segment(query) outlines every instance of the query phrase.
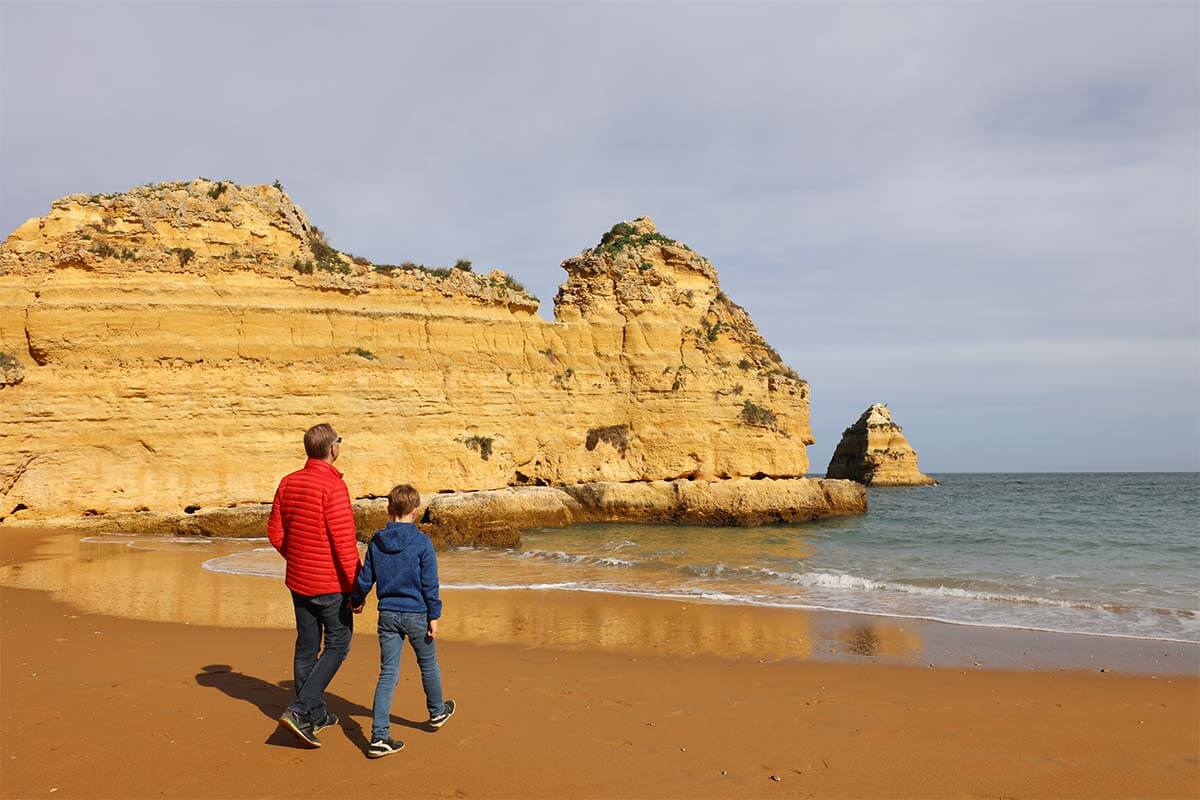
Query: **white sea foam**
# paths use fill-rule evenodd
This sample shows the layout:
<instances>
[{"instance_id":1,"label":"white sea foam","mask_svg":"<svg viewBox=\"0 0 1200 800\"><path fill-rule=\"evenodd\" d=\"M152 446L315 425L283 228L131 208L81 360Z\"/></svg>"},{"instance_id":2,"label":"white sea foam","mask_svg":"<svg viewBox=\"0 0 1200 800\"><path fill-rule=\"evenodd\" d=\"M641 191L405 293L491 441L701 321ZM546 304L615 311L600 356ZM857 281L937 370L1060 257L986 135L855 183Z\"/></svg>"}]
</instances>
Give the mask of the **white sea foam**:
<instances>
[{"instance_id":1,"label":"white sea foam","mask_svg":"<svg viewBox=\"0 0 1200 800\"><path fill-rule=\"evenodd\" d=\"M1008 594L943 586L922 586L901 582L877 580L848 574L818 572L796 573L783 573L763 568L760 573L798 585L812 588L866 592L894 592L938 598L951 598L987 602L1033 605L1069 609L1081 609L1119 613L1137 610L1189 619L1197 616L1194 612L1181 609L1147 608L1136 608L1114 603L1096 603L1048 598L1022 594Z\"/></svg>"},{"instance_id":2,"label":"white sea foam","mask_svg":"<svg viewBox=\"0 0 1200 800\"><path fill-rule=\"evenodd\" d=\"M569 554L563 551L527 550L517 554L518 558L548 561L566 564L586 564L610 567L627 567L640 563L636 560L619 558L614 556L599 556L588 554Z\"/></svg>"},{"instance_id":3,"label":"white sea foam","mask_svg":"<svg viewBox=\"0 0 1200 800\"><path fill-rule=\"evenodd\" d=\"M272 547L259 547L251 550L238 552L212 558L204 561L201 568L216 573L265 577L282 577L285 573L285 562Z\"/></svg>"},{"instance_id":4,"label":"white sea foam","mask_svg":"<svg viewBox=\"0 0 1200 800\"><path fill-rule=\"evenodd\" d=\"M206 537L182 537L112 534L114 535L98 535L82 537L80 541L86 543L123 545L131 549L148 550L170 549L171 545L211 545L213 540Z\"/></svg>"}]
</instances>

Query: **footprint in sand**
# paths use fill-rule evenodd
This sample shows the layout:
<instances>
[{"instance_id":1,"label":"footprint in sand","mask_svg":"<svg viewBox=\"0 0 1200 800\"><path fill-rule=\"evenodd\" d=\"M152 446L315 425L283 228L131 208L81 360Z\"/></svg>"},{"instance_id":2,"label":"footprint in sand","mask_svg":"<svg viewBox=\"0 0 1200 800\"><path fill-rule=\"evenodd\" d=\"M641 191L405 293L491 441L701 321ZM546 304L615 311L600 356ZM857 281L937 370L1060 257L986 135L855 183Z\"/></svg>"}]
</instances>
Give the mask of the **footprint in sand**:
<instances>
[{"instance_id":1,"label":"footprint in sand","mask_svg":"<svg viewBox=\"0 0 1200 800\"><path fill-rule=\"evenodd\" d=\"M499 723L488 723L478 723L475 725L476 731L467 736L457 740L456 745L460 747L487 736L494 733L501 727Z\"/></svg>"}]
</instances>

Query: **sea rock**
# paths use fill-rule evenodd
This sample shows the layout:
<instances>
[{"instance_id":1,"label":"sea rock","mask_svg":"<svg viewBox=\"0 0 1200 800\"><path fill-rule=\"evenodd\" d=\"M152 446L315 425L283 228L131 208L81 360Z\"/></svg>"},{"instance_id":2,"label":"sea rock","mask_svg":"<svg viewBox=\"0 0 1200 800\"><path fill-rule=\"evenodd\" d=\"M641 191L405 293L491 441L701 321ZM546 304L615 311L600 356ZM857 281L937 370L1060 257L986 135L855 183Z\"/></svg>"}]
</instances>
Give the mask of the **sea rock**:
<instances>
[{"instance_id":1,"label":"sea rock","mask_svg":"<svg viewBox=\"0 0 1200 800\"><path fill-rule=\"evenodd\" d=\"M893 421L887 405L877 403L869 407L854 424L845 430L827 469L827 478L849 479L870 486L909 486L937 484L936 480L919 471L916 453L902 433L902 428Z\"/></svg>"},{"instance_id":2,"label":"sea rock","mask_svg":"<svg viewBox=\"0 0 1200 800\"><path fill-rule=\"evenodd\" d=\"M538 302L506 273L375 264L336 250L278 186L245 186L203 179L145 186L117 195L73 195L54 202L48 215L27 221L0 246L0 348L25 366L3 372L0 463L0 517L20 508L19 520L79 519L85 514L183 514L187 508L240 508L270 502L279 478L302 464L301 433L314 422L329 421L345 439L339 463L354 498L376 498L406 480L431 497L442 491L502 490L506 487L803 476L811 442L808 387L763 340L746 312L723 293L711 262L659 232L648 217L615 225L598 244L563 262L567 277L556 297L553 322L538 316ZM253 528L241 513L196 515L198 532ZM715 502L700 495L684 498L696 518L715 513Z\"/></svg>"}]
</instances>

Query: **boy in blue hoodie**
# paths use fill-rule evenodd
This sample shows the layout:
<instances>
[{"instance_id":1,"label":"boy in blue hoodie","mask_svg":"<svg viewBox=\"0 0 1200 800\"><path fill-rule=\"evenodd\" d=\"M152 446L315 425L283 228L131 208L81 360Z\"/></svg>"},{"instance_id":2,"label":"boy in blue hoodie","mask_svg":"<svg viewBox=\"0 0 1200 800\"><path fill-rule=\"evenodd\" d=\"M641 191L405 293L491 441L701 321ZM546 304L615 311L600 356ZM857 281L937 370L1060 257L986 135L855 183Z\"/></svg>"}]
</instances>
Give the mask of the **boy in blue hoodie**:
<instances>
[{"instance_id":1,"label":"boy in blue hoodie","mask_svg":"<svg viewBox=\"0 0 1200 800\"><path fill-rule=\"evenodd\" d=\"M394 487L388 495L389 524L372 537L352 594L351 603L355 613L361 612L372 585L376 583L379 606L378 634L381 650L381 670L374 698L372 734L367 756L377 758L397 752L404 747L403 741L390 739L390 708L399 673L399 664L404 637L408 638L415 653L420 670L430 718L428 724L435 729L440 728L456 710L454 700L443 700L441 682L434 641L442 608L440 599L436 556L430 539L418 529L414 522L420 498L416 488L406 484Z\"/></svg>"}]
</instances>

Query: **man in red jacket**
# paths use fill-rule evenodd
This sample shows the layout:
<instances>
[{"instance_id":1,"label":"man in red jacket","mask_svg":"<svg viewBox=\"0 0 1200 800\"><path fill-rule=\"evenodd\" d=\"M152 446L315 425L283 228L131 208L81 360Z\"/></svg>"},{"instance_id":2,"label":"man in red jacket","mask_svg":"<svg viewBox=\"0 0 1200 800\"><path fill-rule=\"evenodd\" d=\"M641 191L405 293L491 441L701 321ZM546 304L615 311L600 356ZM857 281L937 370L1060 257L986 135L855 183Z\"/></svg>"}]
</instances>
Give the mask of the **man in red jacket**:
<instances>
[{"instance_id":1,"label":"man in red jacket","mask_svg":"<svg viewBox=\"0 0 1200 800\"><path fill-rule=\"evenodd\" d=\"M308 747L321 747L315 733L338 722L337 717L326 710L324 692L348 653L352 634L352 612L349 599L360 566L355 524L347 488L341 474L333 465L339 456L341 439L330 425L322 423L309 429L303 437L308 458L304 468L283 477L276 492L268 525L268 538L286 561L286 584L293 596L297 631L294 659L296 698L280 718L280 723ZM323 635L325 648L317 657Z\"/></svg>"}]
</instances>

